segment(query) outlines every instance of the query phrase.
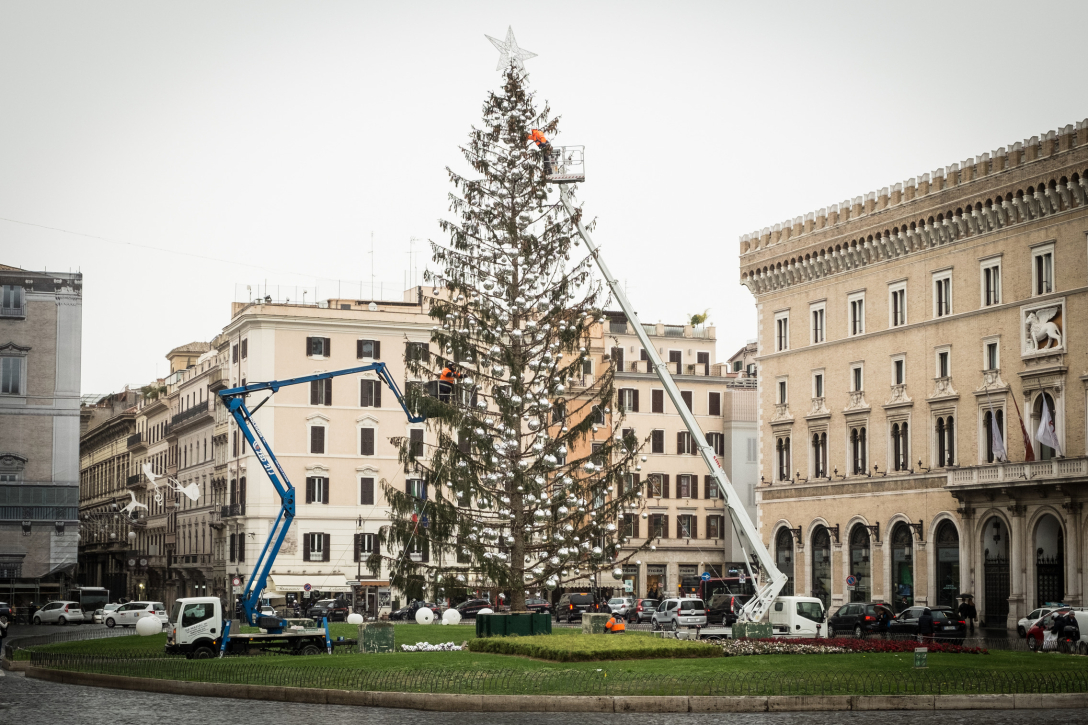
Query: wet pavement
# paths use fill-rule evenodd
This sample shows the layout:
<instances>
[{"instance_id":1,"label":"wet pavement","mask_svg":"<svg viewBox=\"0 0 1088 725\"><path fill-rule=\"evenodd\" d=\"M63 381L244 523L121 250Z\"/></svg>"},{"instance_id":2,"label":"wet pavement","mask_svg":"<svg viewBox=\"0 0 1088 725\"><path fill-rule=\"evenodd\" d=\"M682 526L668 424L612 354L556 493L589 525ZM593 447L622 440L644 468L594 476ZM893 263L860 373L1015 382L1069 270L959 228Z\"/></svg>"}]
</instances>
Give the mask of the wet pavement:
<instances>
[{"instance_id":1,"label":"wet pavement","mask_svg":"<svg viewBox=\"0 0 1088 725\"><path fill-rule=\"evenodd\" d=\"M0 723L27 725L167 725L225 721L270 725L361 720L369 725L460 725L481 717L466 713L442 713L405 710L287 703L169 695L56 684L28 678L8 672L0 675ZM860 725L916 724L925 725L1018 725L1030 719L1031 725L1065 725L1088 722L1088 712L1081 710L1047 710L1031 712L998 711L777 713L771 714L604 714L576 713L564 714L523 712L486 714L486 721L508 725L576 724L581 725L719 725L833 725L844 723Z\"/></svg>"}]
</instances>

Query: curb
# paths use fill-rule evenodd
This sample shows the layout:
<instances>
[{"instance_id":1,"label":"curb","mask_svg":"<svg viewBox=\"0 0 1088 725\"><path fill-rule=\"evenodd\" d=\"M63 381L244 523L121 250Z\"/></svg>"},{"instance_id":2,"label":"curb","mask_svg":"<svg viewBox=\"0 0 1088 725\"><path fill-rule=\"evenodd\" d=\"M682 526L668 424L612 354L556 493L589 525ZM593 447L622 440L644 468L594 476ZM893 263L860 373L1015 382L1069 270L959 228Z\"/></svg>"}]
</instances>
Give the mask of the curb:
<instances>
[{"instance_id":1,"label":"curb","mask_svg":"<svg viewBox=\"0 0 1088 725\"><path fill-rule=\"evenodd\" d=\"M1088 708L1088 693L982 695L768 696L578 696L445 694L353 691L162 680L27 667L26 676L56 683L195 696L279 701L284 702L395 708L449 712L565 712L666 713L848 711L1025 709Z\"/></svg>"}]
</instances>

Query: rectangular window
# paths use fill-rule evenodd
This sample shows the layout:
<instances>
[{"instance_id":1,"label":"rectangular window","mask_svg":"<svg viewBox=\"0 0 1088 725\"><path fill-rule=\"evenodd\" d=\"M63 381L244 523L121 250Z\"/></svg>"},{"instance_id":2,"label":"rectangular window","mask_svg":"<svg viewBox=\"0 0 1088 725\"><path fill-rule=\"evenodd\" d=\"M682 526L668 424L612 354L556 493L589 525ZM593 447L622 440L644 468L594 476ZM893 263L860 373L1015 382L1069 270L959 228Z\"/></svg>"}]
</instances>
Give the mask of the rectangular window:
<instances>
[{"instance_id":1,"label":"rectangular window","mask_svg":"<svg viewBox=\"0 0 1088 725\"><path fill-rule=\"evenodd\" d=\"M310 381L310 405L317 405L332 406L332 378L327 379Z\"/></svg>"},{"instance_id":2,"label":"rectangular window","mask_svg":"<svg viewBox=\"0 0 1088 725\"><path fill-rule=\"evenodd\" d=\"M25 316L25 300L23 287L15 285L4 285L0 290L0 316L5 317L21 317Z\"/></svg>"},{"instance_id":3,"label":"rectangular window","mask_svg":"<svg viewBox=\"0 0 1088 725\"><path fill-rule=\"evenodd\" d=\"M306 535L304 541L305 546L304 557L305 561L318 562L330 561L330 553L328 544L329 534L318 532L313 532Z\"/></svg>"},{"instance_id":4,"label":"rectangular window","mask_svg":"<svg viewBox=\"0 0 1088 725\"><path fill-rule=\"evenodd\" d=\"M360 455L367 456L371 456L375 455L375 428L360 428Z\"/></svg>"},{"instance_id":5,"label":"rectangular window","mask_svg":"<svg viewBox=\"0 0 1088 725\"><path fill-rule=\"evenodd\" d=\"M906 316L905 283L901 283L890 288L890 322L892 327L898 327L906 324Z\"/></svg>"},{"instance_id":6,"label":"rectangular window","mask_svg":"<svg viewBox=\"0 0 1088 725\"><path fill-rule=\"evenodd\" d=\"M23 357L5 356L7 357L0 357L0 394L13 395L23 395Z\"/></svg>"},{"instance_id":7,"label":"rectangular window","mask_svg":"<svg viewBox=\"0 0 1088 725\"><path fill-rule=\"evenodd\" d=\"M610 350L610 359L614 366L615 370L620 371L624 370L624 362L623 347L612 347Z\"/></svg>"},{"instance_id":8,"label":"rectangular window","mask_svg":"<svg viewBox=\"0 0 1088 725\"><path fill-rule=\"evenodd\" d=\"M659 498L663 497L663 474L650 474L647 480L648 492L648 497Z\"/></svg>"},{"instance_id":9,"label":"rectangular window","mask_svg":"<svg viewBox=\"0 0 1088 725\"><path fill-rule=\"evenodd\" d=\"M357 359L380 359L380 341L362 339L357 341Z\"/></svg>"},{"instance_id":10,"label":"rectangular window","mask_svg":"<svg viewBox=\"0 0 1088 725\"><path fill-rule=\"evenodd\" d=\"M718 539L723 538L722 533L722 517L719 515L709 515L707 518L707 538L712 539Z\"/></svg>"},{"instance_id":11,"label":"rectangular window","mask_svg":"<svg viewBox=\"0 0 1088 725\"><path fill-rule=\"evenodd\" d=\"M721 392L710 392L708 396L708 415L713 416L722 416L721 407Z\"/></svg>"},{"instance_id":12,"label":"rectangular window","mask_svg":"<svg viewBox=\"0 0 1088 725\"><path fill-rule=\"evenodd\" d=\"M410 362L416 362L426 364L430 363L429 352L429 347L427 342L408 342L406 345L406 359Z\"/></svg>"},{"instance_id":13,"label":"rectangular window","mask_svg":"<svg viewBox=\"0 0 1088 725\"><path fill-rule=\"evenodd\" d=\"M706 475L704 478L704 498L709 499L718 499L720 495L718 486L714 476Z\"/></svg>"},{"instance_id":14,"label":"rectangular window","mask_svg":"<svg viewBox=\"0 0 1088 725\"><path fill-rule=\"evenodd\" d=\"M743 362L744 361L740 360L733 361L732 372L740 372L743 368Z\"/></svg>"},{"instance_id":15,"label":"rectangular window","mask_svg":"<svg viewBox=\"0 0 1088 725\"><path fill-rule=\"evenodd\" d=\"M813 397L820 398L824 397L824 377L823 373L817 373L813 375Z\"/></svg>"},{"instance_id":16,"label":"rectangular window","mask_svg":"<svg viewBox=\"0 0 1088 725\"><path fill-rule=\"evenodd\" d=\"M695 453L693 441L690 433L686 431L677 432L677 455L691 455Z\"/></svg>"},{"instance_id":17,"label":"rectangular window","mask_svg":"<svg viewBox=\"0 0 1088 725\"><path fill-rule=\"evenodd\" d=\"M372 477L360 477L360 505L374 505L375 501L375 479Z\"/></svg>"},{"instance_id":18,"label":"rectangular window","mask_svg":"<svg viewBox=\"0 0 1088 725\"><path fill-rule=\"evenodd\" d=\"M326 477L306 477L306 503L325 504L329 504L329 479Z\"/></svg>"},{"instance_id":19,"label":"rectangular window","mask_svg":"<svg viewBox=\"0 0 1088 725\"><path fill-rule=\"evenodd\" d=\"M410 453L413 457L420 458L424 457L424 431L420 429L412 429L410 432Z\"/></svg>"},{"instance_id":20,"label":"rectangular window","mask_svg":"<svg viewBox=\"0 0 1088 725\"><path fill-rule=\"evenodd\" d=\"M566 412L565 403L561 402L557 402L553 405L552 412L552 424L558 425L563 423L566 417Z\"/></svg>"},{"instance_id":21,"label":"rectangular window","mask_svg":"<svg viewBox=\"0 0 1088 725\"><path fill-rule=\"evenodd\" d=\"M626 388L619 391L619 407L626 412L639 412L639 391L635 389Z\"/></svg>"},{"instance_id":22,"label":"rectangular window","mask_svg":"<svg viewBox=\"0 0 1088 725\"><path fill-rule=\"evenodd\" d=\"M999 369L999 346L997 342L987 342L985 346L985 370L995 370Z\"/></svg>"},{"instance_id":23,"label":"rectangular window","mask_svg":"<svg viewBox=\"0 0 1088 725\"><path fill-rule=\"evenodd\" d=\"M382 384L379 380L360 380L360 407L368 407L381 408L381 398Z\"/></svg>"},{"instance_id":24,"label":"rectangular window","mask_svg":"<svg viewBox=\"0 0 1088 725\"><path fill-rule=\"evenodd\" d=\"M937 377L945 378L950 376L950 353L947 351L939 351L937 354Z\"/></svg>"},{"instance_id":25,"label":"rectangular window","mask_svg":"<svg viewBox=\"0 0 1088 725\"><path fill-rule=\"evenodd\" d=\"M331 343L330 338L318 337L306 337L306 344L307 356L316 357L327 357L331 356Z\"/></svg>"},{"instance_id":26,"label":"rectangular window","mask_svg":"<svg viewBox=\"0 0 1088 725\"><path fill-rule=\"evenodd\" d=\"M724 456L724 434L717 432L706 433L707 442L713 449L716 455L720 456Z\"/></svg>"},{"instance_id":27,"label":"rectangular window","mask_svg":"<svg viewBox=\"0 0 1088 725\"><path fill-rule=\"evenodd\" d=\"M681 396L689 411L693 412L693 395L691 391L681 391Z\"/></svg>"},{"instance_id":28,"label":"rectangular window","mask_svg":"<svg viewBox=\"0 0 1088 725\"><path fill-rule=\"evenodd\" d=\"M661 514L652 514L650 518L651 522L651 538L668 538L668 520L667 515Z\"/></svg>"},{"instance_id":29,"label":"rectangular window","mask_svg":"<svg viewBox=\"0 0 1088 725\"><path fill-rule=\"evenodd\" d=\"M664 434L664 430L658 429L652 430L651 439L651 453L658 454L665 454Z\"/></svg>"},{"instance_id":30,"label":"rectangular window","mask_svg":"<svg viewBox=\"0 0 1088 725\"><path fill-rule=\"evenodd\" d=\"M854 336L864 334L865 330L865 303L863 294L854 294L849 299L849 322L850 326L849 331L850 336Z\"/></svg>"},{"instance_id":31,"label":"rectangular window","mask_svg":"<svg viewBox=\"0 0 1088 725\"><path fill-rule=\"evenodd\" d=\"M778 392L778 403L783 405L788 402L787 393L787 381L783 380L779 380L777 388Z\"/></svg>"},{"instance_id":32,"label":"rectangular window","mask_svg":"<svg viewBox=\"0 0 1088 725\"><path fill-rule=\"evenodd\" d=\"M696 353L697 357L697 364L702 366L704 375L709 375L710 361L710 353L701 351Z\"/></svg>"},{"instance_id":33,"label":"rectangular window","mask_svg":"<svg viewBox=\"0 0 1088 725\"><path fill-rule=\"evenodd\" d=\"M789 349L789 311L777 313L775 317L775 352L785 351Z\"/></svg>"},{"instance_id":34,"label":"rectangular window","mask_svg":"<svg viewBox=\"0 0 1088 725\"><path fill-rule=\"evenodd\" d=\"M660 389L651 390L651 413L664 413L664 391Z\"/></svg>"},{"instance_id":35,"label":"rectangular window","mask_svg":"<svg viewBox=\"0 0 1088 725\"><path fill-rule=\"evenodd\" d=\"M938 276L934 276L934 317L943 317L952 314L952 304L951 271L947 271Z\"/></svg>"},{"instance_id":36,"label":"rectangular window","mask_svg":"<svg viewBox=\"0 0 1088 725\"><path fill-rule=\"evenodd\" d=\"M818 307L811 307L811 313L812 321L811 338L812 344L818 344L824 342L826 338L825 322L826 318L825 308L823 304Z\"/></svg>"},{"instance_id":37,"label":"rectangular window","mask_svg":"<svg viewBox=\"0 0 1088 725\"><path fill-rule=\"evenodd\" d=\"M693 498L693 489L692 476L687 474L682 474L677 476L677 498Z\"/></svg>"},{"instance_id":38,"label":"rectangular window","mask_svg":"<svg viewBox=\"0 0 1088 725\"><path fill-rule=\"evenodd\" d=\"M377 541L375 534L370 534L363 533L354 535L354 546L355 554L354 561L361 562L369 558L376 551Z\"/></svg>"},{"instance_id":39,"label":"rectangular window","mask_svg":"<svg viewBox=\"0 0 1088 725\"><path fill-rule=\"evenodd\" d=\"M755 438L747 438L747 463L756 463L758 460L758 440Z\"/></svg>"},{"instance_id":40,"label":"rectangular window","mask_svg":"<svg viewBox=\"0 0 1088 725\"><path fill-rule=\"evenodd\" d=\"M325 454L325 426L313 425L310 429L310 454Z\"/></svg>"},{"instance_id":41,"label":"rectangular window","mask_svg":"<svg viewBox=\"0 0 1088 725\"><path fill-rule=\"evenodd\" d=\"M694 515L686 514L677 516L678 530L678 538L697 538L695 519Z\"/></svg>"},{"instance_id":42,"label":"rectangular window","mask_svg":"<svg viewBox=\"0 0 1088 725\"><path fill-rule=\"evenodd\" d=\"M905 383L905 359L901 358L897 358L893 360L893 368L892 373L893 385L901 385Z\"/></svg>"},{"instance_id":43,"label":"rectangular window","mask_svg":"<svg viewBox=\"0 0 1088 725\"><path fill-rule=\"evenodd\" d=\"M851 377L852 391L859 392L864 390L863 383L863 370L861 366L854 366L851 370Z\"/></svg>"},{"instance_id":44,"label":"rectangular window","mask_svg":"<svg viewBox=\"0 0 1088 725\"><path fill-rule=\"evenodd\" d=\"M242 339L240 345L240 351L241 359L245 360L248 356L248 339Z\"/></svg>"},{"instance_id":45,"label":"rectangular window","mask_svg":"<svg viewBox=\"0 0 1088 725\"><path fill-rule=\"evenodd\" d=\"M982 302L983 306L989 306L996 305L1001 303L1001 270L1000 261L992 262L983 262L982 273Z\"/></svg>"},{"instance_id":46,"label":"rectangular window","mask_svg":"<svg viewBox=\"0 0 1088 725\"><path fill-rule=\"evenodd\" d=\"M239 347L237 343L232 346L232 363L238 363L238 357Z\"/></svg>"},{"instance_id":47,"label":"rectangular window","mask_svg":"<svg viewBox=\"0 0 1088 725\"><path fill-rule=\"evenodd\" d=\"M1054 244L1048 244L1034 249L1032 253L1033 259L1033 291L1035 296L1052 293L1054 289Z\"/></svg>"}]
</instances>

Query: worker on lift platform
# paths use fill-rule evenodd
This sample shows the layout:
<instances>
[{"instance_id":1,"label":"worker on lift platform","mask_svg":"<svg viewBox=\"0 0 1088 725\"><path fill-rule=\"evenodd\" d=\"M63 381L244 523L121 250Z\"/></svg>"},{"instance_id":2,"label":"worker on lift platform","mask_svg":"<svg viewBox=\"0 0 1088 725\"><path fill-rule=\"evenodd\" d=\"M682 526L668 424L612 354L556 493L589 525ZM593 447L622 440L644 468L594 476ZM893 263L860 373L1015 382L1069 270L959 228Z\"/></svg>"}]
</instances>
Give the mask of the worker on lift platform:
<instances>
[{"instance_id":1,"label":"worker on lift platform","mask_svg":"<svg viewBox=\"0 0 1088 725\"><path fill-rule=\"evenodd\" d=\"M449 403L451 399L453 386L457 378L463 377L462 373L458 371L455 363L447 363L440 374L439 383L439 401L445 403Z\"/></svg>"},{"instance_id":2,"label":"worker on lift platform","mask_svg":"<svg viewBox=\"0 0 1088 725\"><path fill-rule=\"evenodd\" d=\"M533 128L531 133L526 139L530 141L535 142L543 157L543 163L545 174L549 175L555 173L552 162L553 148L541 131Z\"/></svg>"}]
</instances>

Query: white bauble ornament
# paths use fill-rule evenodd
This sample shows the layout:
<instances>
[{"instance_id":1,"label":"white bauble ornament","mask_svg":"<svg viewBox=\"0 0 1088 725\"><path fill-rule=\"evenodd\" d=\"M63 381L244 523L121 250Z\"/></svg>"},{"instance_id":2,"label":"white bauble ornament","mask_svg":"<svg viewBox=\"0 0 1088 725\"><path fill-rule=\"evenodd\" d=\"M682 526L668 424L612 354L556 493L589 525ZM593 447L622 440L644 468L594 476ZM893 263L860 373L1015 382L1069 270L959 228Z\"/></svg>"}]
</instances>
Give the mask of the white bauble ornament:
<instances>
[{"instance_id":1,"label":"white bauble ornament","mask_svg":"<svg viewBox=\"0 0 1088 725\"><path fill-rule=\"evenodd\" d=\"M490 614L494 614L494 613L493 609L485 607L477 612L477 616L481 615Z\"/></svg>"},{"instance_id":2,"label":"white bauble ornament","mask_svg":"<svg viewBox=\"0 0 1088 725\"><path fill-rule=\"evenodd\" d=\"M127 537L130 541L134 541L137 537L137 535L134 531L130 531L129 533L128 531Z\"/></svg>"},{"instance_id":3,"label":"white bauble ornament","mask_svg":"<svg viewBox=\"0 0 1088 725\"><path fill-rule=\"evenodd\" d=\"M349 624L355 625L362 624L364 620L362 615L358 613L352 613L348 615L346 622Z\"/></svg>"},{"instance_id":4,"label":"white bauble ornament","mask_svg":"<svg viewBox=\"0 0 1088 725\"><path fill-rule=\"evenodd\" d=\"M456 625L460 623L461 619L461 615L455 608L450 608L445 611L442 616L442 625Z\"/></svg>"},{"instance_id":5,"label":"white bauble ornament","mask_svg":"<svg viewBox=\"0 0 1088 725\"><path fill-rule=\"evenodd\" d=\"M431 624L434 620L434 614L431 609L424 607L416 611L415 618L417 623L423 625Z\"/></svg>"},{"instance_id":6,"label":"white bauble ornament","mask_svg":"<svg viewBox=\"0 0 1088 725\"><path fill-rule=\"evenodd\" d=\"M144 636L149 636L162 633L162 623L155 615L146 615L138 619L135 626L137 634Z\"/></svg>"}]
</instances>

